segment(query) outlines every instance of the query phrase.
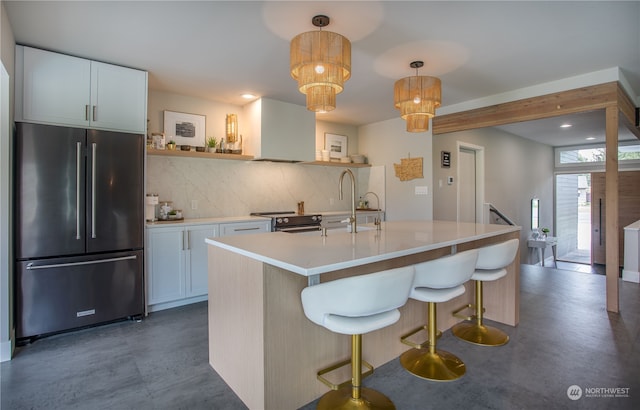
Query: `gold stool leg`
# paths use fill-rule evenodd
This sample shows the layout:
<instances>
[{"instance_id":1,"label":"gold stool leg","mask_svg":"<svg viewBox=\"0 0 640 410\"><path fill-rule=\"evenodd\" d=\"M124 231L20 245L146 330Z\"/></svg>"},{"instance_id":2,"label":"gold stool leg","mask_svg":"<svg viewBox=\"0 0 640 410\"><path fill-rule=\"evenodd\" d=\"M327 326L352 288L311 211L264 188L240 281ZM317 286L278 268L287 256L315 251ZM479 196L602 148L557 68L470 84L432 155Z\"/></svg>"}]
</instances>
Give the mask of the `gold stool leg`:
<instances>
[{"instance_id":1,"label":"gold stool leg","mask_svg":"<svg viewBox=\"0 0 640 410\"><path fill-rule=\"evenodd\" d=\"M452 333L459 338L468 342L475 344L487 346L500 346L506 344L509 340L509 336L501 330L491 326L484 325L483 320L483 286L482 281L475 280L475 296L476 300L475 307L475 321L467 321L456 324L452 328Z\"/></svg>"},{"instance_id":2,"label":"gold stool leg","mask_svg":"<svg viewBox=\"0 0 640 410\"><path fill-rule=\"evenodd\" d=\"M429 344L427 348L413 349L407 351L400 356L401 365L408 371L417 376L425 379L437 381L452 381L457 379L466 373L466 366L458 357L448 352L436 349L437 332L436 313L436 304L432 302L428 302L428 322Z\"/></svg>"},{"instance_id":3,"label":"gold stool leg","mask_svg":"<svg viewBox=\"0 0 640 410\"><path fill-rule=\"evenodd\" d=\"M352 374L352 385L333 390L328 392L322 396L318 403L317 408L319 410L375 409L394 410L395 406L388 397L375 390L367 388L361 386L362 374L362 335L352 335L352 358L351 362Z\"/></svg>"}]
</instances>

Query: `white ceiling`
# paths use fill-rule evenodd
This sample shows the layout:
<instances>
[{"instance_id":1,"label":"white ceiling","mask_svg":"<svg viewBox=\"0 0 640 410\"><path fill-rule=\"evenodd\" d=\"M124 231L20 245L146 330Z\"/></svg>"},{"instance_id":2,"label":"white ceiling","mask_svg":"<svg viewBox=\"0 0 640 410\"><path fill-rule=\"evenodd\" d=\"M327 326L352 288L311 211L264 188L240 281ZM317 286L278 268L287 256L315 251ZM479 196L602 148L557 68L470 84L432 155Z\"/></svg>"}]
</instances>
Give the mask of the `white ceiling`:
<instances>
[{"instance_id":1,"label":"white ceiling","mask_svg":"<svg viewBox=\"0 0 640 410\"><path fill-rule=\"evenodd\" d=\"M438 76L442 81L442 101L445 106L608 68L619 67L633 89L640 94L640 2L585 1L554 2L414 1L282 1L175 1L3 1L17 43L48 49L82 57L148 70L150 89L169 91L237 105L246 104L239 95L245 92L302 105L306 103L289 74L289 42L297 33L314 30L310 19L317 14L327 14L332 20L327 29L344 35L352 41L352 75L343 92L337 96L337 108L330 113L318 115L318 119L358 125L396 118L398 113L393 106L393 85L396 79L415 74L408 64L415 59L425 61L420 74ZM537 126L527 123L505 127L510 132L553 145L568 145L568 134L580 130L575 138L583 143L587 132L603 134L603 125L598 130L576 126L559 136L544 120Z\"/></svg>"}]
</instances>

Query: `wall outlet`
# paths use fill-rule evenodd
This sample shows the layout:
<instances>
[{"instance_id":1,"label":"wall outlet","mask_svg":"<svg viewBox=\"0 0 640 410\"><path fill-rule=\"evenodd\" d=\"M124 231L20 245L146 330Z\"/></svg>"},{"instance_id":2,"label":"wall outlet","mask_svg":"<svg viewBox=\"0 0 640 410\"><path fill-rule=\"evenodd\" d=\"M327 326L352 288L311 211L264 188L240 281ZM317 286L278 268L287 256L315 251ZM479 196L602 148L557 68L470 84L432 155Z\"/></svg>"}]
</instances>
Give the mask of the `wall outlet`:
<instances>
[{"instance_id":1,"label":"wall outlet","mask_svg":"<svg viewBox=\"0 0 640 410\"><path fill-rule=\"evenodd\" d=\"M428 186L415 186L415 195L428 195Z\"/></svg>"},{"instance_id":2,"label":"wall outlet","mask_svg":"<svg viewBox=\"0 0 640 410\"><path fill-rule=\"evenodd\" d=\"M448 178L447 176L447 183L448 185L452 185L454 181L454 180L453 176L449 176Z\"/></svg>"},{"instance_id":3,"label":"wall outlet","mask_svg":"<svg viewBox=\"0 0 640 410\"><path fill-rule=\"evenodd\" d=\"M198 206L198 201L196 200L192 200L191 203L191 208L192 210L196 210Z\"/></svg>"}]
</instances>

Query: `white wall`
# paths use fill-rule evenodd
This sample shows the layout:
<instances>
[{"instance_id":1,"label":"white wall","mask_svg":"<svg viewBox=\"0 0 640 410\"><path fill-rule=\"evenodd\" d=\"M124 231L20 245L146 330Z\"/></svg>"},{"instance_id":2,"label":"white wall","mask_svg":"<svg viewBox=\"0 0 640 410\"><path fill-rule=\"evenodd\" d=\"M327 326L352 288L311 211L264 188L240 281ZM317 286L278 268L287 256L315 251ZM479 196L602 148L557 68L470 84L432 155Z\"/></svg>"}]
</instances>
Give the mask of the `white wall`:
<instances>
[{"instance_id":1,"label":"white wall","mask_svg":"<svg viewBox=\"0 0 640 410\"><path fill-rule=\"evenodd\" d=\"M433 219L432 136L431 131L420 133L407 133L404 119L397 118L359 127L359 151L368 157L369 162L376 165L385 167L385 194L386 199L385 216L387 220L428 220ZM394 164L400 164L402 158L414 158L423 157L423 178L401 181L395 174ZM416 186L428 186L428 195L415 195Z\"/></svg>"},{"instance_id":2,"label":"white wall","mask_svg":"<svg viewBox=\"0 0 640 410\"><path fill-rule=\"evenodd\" d=\"M10 161L10 155L12 151L11 134L13 127L13 83L15 43L11 27L6 14L3 2L0 6L0 57L2 61L0 85L0 361L10 360L13 351L14 343L13 298L13 273L11 260L12 250L11 240L12 236L11 223L12 219L11 198L11 187L12 165Z\"/></svg>"},{"instance_id":3,"label":"white wall","mask_svg":"<svg viewBox=\"0 0 640 410\"><path fill-rule=\"evenodd\" d=\"M525 263L527 254L526 239L530 232L530 202L533 197L540 198L540 226L553 227L553 164L554 156L552 147L519 137L494 128L486 128L434 136L433 141L434 180L435 184L434 203L434 219L456 220L457 200L457 145L459 141L483 147L485 154L485 202L491 203L514 222L522 227L521 236L521 260ZM451 151L451 168L440 167L440 151ZM446 176L454 176L454 185L447 185ZM441 188L438 183L440 179L445 181Z\"/></svg>"},{"instance_id":4,"label":"white wall","mask_svg":"<svg viewBox=\"0 0 640 410\"><path fill-rule=\"evenodd\" d=\"M147 192L159 194L161 200L171 200L176 209L182 209L185 218L233 216L247 215L256 211L269 211L296 210L298 201L305 201L305 211L341 211L351 209L347 197L342 201L338 200L338 183L343 167L333 167L280 163L235 161L231 160L152 156L147 156ZM175 94L150 90L148 103L149 133L163 131L163 111L167 110L206 115L206 135L220 139L224 133L226 113L238 113L238 127L241 135L243 127L242 107ZM351 154L358 147L357 128L352 126L319 121L316 130L316 148L324 147L324 133L328 132L348 136L348 150ZM358 181L357 196L371 190L384 197L384 180L375 169L361 168L354 172ZM192 209L192 201L197 201L197 209ZM350 195L345 188L345 195Z\"/></svg>"}]
</instances>

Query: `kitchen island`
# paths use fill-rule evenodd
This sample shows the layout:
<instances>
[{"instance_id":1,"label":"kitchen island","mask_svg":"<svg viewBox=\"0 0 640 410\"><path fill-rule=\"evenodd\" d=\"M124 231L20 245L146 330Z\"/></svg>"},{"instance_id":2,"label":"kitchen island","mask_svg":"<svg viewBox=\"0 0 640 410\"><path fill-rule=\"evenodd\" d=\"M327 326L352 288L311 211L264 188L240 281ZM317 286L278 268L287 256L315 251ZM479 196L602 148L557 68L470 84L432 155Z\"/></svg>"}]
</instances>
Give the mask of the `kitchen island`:
<instances>
[{"instance_id":1,"label":"kitchen island","mask_svg":"<svg viewBox=\"0 0 640 410\"><path fill-rule=\"evenodd\" d=\"M469 249L520 237L520 227L439 221L399 221L383 223L381 232L370 226L361 226L357 235L340 230L330 230L325 238L318 233L295 234L278 232L208 239L209 291L209 363L250 409L295 409L322 395L328 388L316 379L317 371L350 356L350 337L333 333L309 321L301 308L300 293L304 287L318 283L413 264ZM363 359L377 367L397 357L409 347L399 342L400 335L426 323L426 304L410 299L401 310L401 318L396 324L363 336ZM506 276L498 281L486 283L484 287L486 318L512 326L517 325L519 317L519 252ZM451 317L451 311L473 300L473 284L469 281L465 294L451 301L438 305L438 326L445 331L459 320Z\"/></svg>"}]
</instances>

